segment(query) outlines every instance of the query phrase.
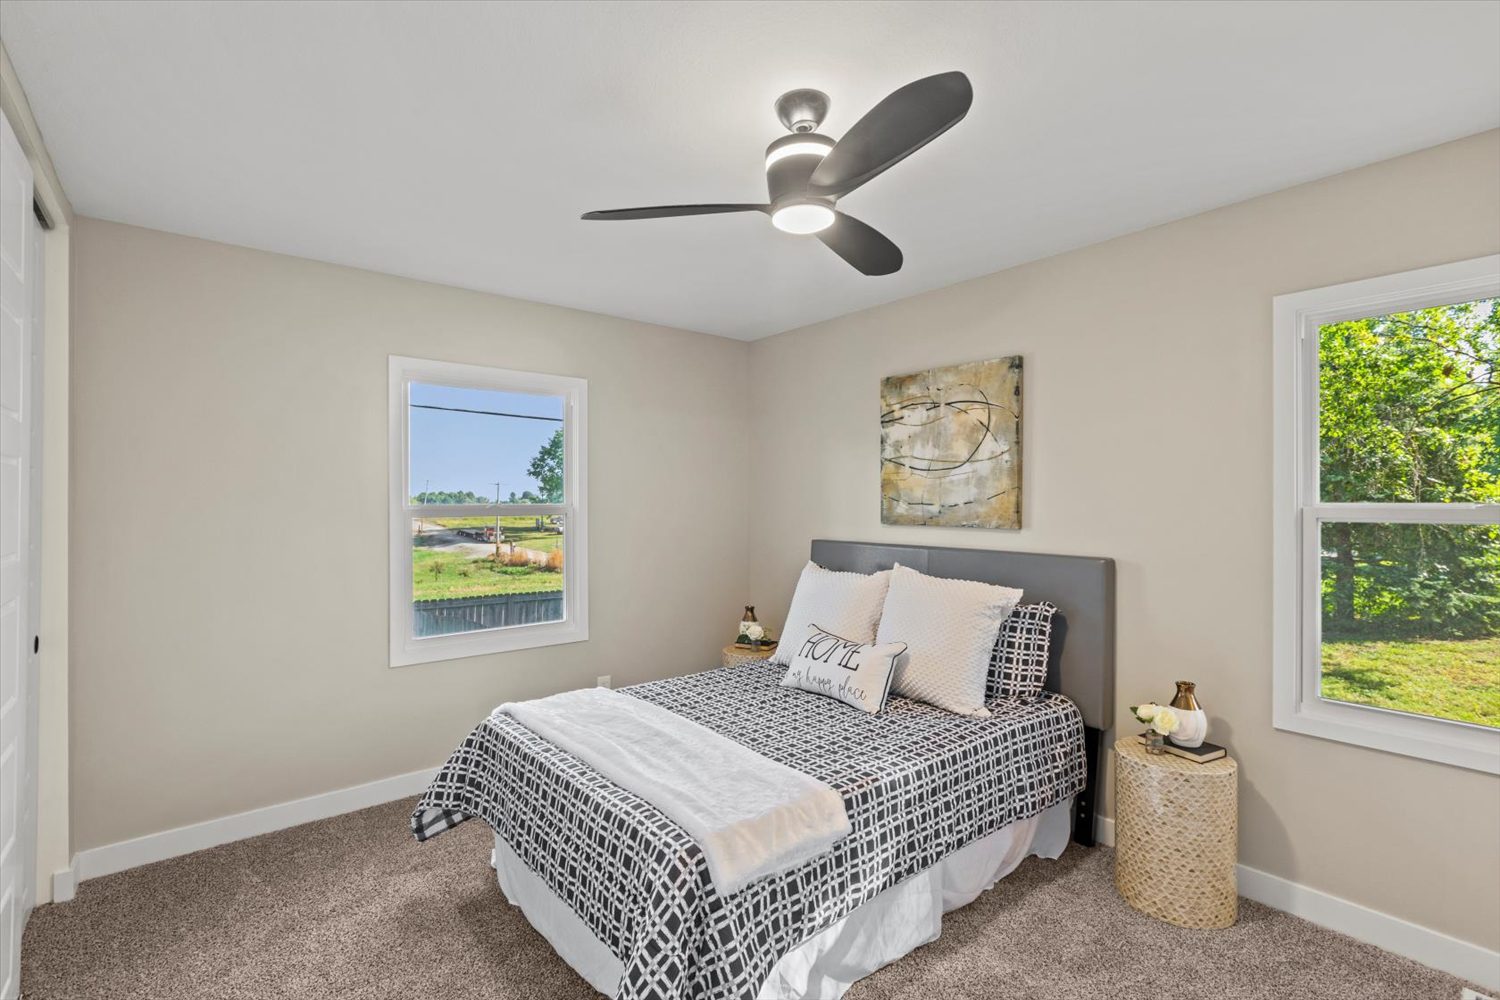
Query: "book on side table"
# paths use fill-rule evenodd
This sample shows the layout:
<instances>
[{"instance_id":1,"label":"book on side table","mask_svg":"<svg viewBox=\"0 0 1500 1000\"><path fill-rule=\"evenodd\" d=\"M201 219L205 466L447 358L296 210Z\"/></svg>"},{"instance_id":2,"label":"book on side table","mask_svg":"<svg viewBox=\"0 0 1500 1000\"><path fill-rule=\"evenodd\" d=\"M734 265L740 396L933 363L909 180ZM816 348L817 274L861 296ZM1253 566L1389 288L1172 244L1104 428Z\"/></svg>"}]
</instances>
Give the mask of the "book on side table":
<instances>
[{"instance_id":1,"label":"book on side table","mask_svg":"<svg viewBox=\"0 0 1500 1000\"><path fill-rule=\"evenodd\" d=\"M1165 752L1200 763L1205 763L1226 757L1227 750L1222 746L1205 741L1200 746L1191 748L1177 746L1167 739L1163 748ZM1137 737L1138 741L1144 745L1147 741L1146 734L1142 733Z\"/></svg>"}]
</instances>

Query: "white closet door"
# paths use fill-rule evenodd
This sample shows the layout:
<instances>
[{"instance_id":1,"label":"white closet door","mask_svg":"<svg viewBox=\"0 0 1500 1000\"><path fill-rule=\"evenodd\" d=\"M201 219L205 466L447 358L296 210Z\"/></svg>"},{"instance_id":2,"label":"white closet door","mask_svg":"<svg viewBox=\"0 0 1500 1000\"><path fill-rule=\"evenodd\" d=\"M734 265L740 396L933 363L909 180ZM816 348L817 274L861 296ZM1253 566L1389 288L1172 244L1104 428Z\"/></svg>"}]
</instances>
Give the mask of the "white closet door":
<instances>
[{"instance_id":1,"label":"white closet door","mask_svg":"<svg viewBox=\"0 0 1500 1000\"><path fill-rule=\"evenodd\" d=\"M39 412L33 399L35 294L41 271L36 246L32 172L9 123L0 114L0 999L19 995L20 940L35 883L34 756L28 716L36 693L31 605L35 599L31 513L33 428Z\"/></svg>"}]
</instances>

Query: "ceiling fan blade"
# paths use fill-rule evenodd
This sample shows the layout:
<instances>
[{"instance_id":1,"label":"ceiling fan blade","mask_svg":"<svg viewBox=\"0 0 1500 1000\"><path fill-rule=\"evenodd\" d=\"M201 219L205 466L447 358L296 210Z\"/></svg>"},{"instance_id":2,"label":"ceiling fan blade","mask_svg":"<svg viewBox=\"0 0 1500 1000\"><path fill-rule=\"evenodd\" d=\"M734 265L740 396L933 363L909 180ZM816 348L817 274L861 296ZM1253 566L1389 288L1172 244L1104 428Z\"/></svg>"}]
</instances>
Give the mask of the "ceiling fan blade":
<instances>
[{"instance_id":1,"label":"ceiling fan blade","mask_svg":"<svg viewBox=\"0 0 1500 1000\"><path fill-rule=\"evenodd\" d=\"M901 250L885 236L870 226L842 212L835 212L835 220L832 225L816 234L817 238L852 266L865 275L876 276L894 273L902 267L903 257Z\"/></svg>"},{"instance_id":2,"label":"ceiling fan blade","mask_svg":"<svg viewBox=\"0 0 1500 1000\"><path fill-rule=\"evenodd\" d=\"M952 71L918 80L895 91L880 102L850 128L815 169L809 181L808 193L814 197L835 198L845 195L886 170L940 135L962 119L972 104L973 91L969 80L962 72Z\"/></svg>"},{"instance_id":3,"label":"ceiling fan blade","mask_svg":"<svg viewBox=\"0 0 1500 1000\"><path fill-rule=\"evenodd\" d=\"M659 206L588 212L581 216L582 220L598 221L648 219L755 211L768 212L771 206L764 204L727 203L723 204L708 204Z\"/></svg>"}]
</instances>

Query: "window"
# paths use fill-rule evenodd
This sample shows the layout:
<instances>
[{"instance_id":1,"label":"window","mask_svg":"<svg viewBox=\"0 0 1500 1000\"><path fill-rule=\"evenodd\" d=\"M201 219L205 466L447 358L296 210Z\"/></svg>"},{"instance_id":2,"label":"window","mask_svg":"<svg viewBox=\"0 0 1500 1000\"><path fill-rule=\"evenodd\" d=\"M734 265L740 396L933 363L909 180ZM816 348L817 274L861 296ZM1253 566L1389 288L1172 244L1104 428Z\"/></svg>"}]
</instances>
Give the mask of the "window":
<instances>
[{"instance_id":1,"label":"window","mask_svg":"<svg viewBox=\"0 0 1500 1000\"><path fill-rule=\"evenodd\" d=\"M586 382L581 379L399 357L390 358L390 663L399 666L587 639L585 474Z\"/></svg>"},{"instance_id":2,"label":"window","mask_svg":"<svg viewBox=\"0 0 1500 1000\"><path fill-rule=\"evenodd\" d=\"M1274 304L1275 366L1274 720L1276 727L1500 774L1500 255L1469 261L1277 297Z\"/></svg>"}]
</instances>

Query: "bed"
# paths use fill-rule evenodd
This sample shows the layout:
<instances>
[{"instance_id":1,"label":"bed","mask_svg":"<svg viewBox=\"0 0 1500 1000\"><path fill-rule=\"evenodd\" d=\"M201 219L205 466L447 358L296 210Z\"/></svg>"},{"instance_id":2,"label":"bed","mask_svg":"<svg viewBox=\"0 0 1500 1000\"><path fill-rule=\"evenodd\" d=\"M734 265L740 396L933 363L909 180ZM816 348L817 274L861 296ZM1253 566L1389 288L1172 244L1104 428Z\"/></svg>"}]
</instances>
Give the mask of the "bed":
<instances>
[{"instance_id":1,"label":"bed","mask_svg":"<svg viewBox=\"0 0 1500 1000\"><path fill-rule=\"evenodd\" d=\"M1091 844L1099 733L1109 725L1113 696L1113 564L1106 559L817 540L811 558L827 568L871 572L898 562L931 575L1009 584L1060 607L1046 692L1037 699L994 702L987 720L960 716L894 696L884 714L866 715L830 699L778 685L784 669L762 662L638 685L621 691L682 716L831 786L842 795L852 831L825 854L724 896L717 892L695 840L651 804L498 711L475 728L440 771L412 816L412 832L421 841L474 817L495 830L494 864L502 889L573 967L600 992L623 1000L838 996L851 982L936 936L944 913L971 900L1031 854L1056 857L1072 838Z\"/></svg>"}]
</instances>

